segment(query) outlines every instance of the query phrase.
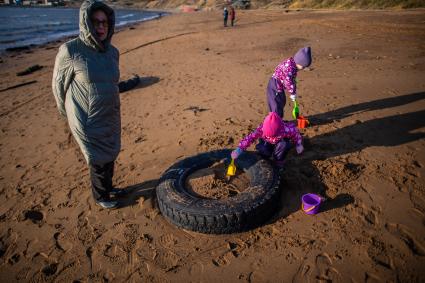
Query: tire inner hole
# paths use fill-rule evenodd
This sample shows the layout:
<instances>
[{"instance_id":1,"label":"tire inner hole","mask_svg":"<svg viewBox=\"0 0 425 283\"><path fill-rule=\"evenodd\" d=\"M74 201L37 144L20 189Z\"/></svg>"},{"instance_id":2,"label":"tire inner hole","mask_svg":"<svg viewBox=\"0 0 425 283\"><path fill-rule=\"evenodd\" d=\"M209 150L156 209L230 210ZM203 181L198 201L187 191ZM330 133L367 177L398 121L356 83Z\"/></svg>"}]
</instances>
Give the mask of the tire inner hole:
<instances>
[{"instance_id":1,"label":"tire inner hole","mask_svg":"<svg viewBox=\"0 0 425 283\"><path fill-rule=\"evenodd\" d=\"M236 169L236 176L226 177L227 167L223 159L223 161L218 162L207 168L203 168L196 171L189 175L185 184L187 191L198 197L209 199L224 199L234 197L248 188L250 184L250 177L241 169Z\"/></svg>"}]
</instances>

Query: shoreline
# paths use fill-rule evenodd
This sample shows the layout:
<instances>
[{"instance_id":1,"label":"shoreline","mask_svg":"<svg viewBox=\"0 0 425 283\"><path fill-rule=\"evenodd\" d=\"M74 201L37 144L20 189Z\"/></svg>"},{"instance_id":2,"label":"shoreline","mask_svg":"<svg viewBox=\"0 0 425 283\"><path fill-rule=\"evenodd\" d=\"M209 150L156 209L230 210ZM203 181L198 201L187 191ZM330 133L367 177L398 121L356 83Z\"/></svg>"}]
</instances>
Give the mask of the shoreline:
<instances>
[{"instance_id":1,"label":"shoreline","mask_svg":"<svg viewBox=\"0 0 425 283\"><path fill-rule=\"evenodd\" d=\"M399 12L403 11L418 12L425 11L425 8L410 8L406 9L402 8L372 9L343 9L331 8L333 9L326 8L320 9L298 8L271 8L262 8L241 10L237 10L241 12L260 11L265 11L276 12L281 11L286 13L301 12L377 12ZM220 9L207 10L203 8L197 11L189 12L184 12L178 9L180 8L160 9L150 9L134 7L130 8L127 6L119 6L111 5L116 9L131 10L146 11L160 14L158 17L133 23L126 24L120 27L116 28L116 32L119 32L125 29L148 21L161 19L164 16L183 13L195 13L216 11ZM0 51L0 56L5 55L8 53L25 52L38 47L42 48L57 41L64 42L79 35L76 33L75 35L67 36L41 44L32 44L8 48ZM39 8L39 6L19 6L11 4L10 5L4 4L0 6L1 7L8 7ZM74 9L78 9L78 6L70 6L66 7L62 6L45 6L42 8L61 8L66 9L70 8ZM161 14L165 12L165 15Z\"/></svg>"},{"instance_id":2,"label":"shoreline","mask_svg":"<svg viewBox=\"0 0 425 283\"><path fill-rule=\"evenodd\" d=\"M10 47L0 50L0 56L9 53L13 53L25 51L30 51L30 50L38 47L42 48L52 43L63 42L78 36L79 32L75 32L75 34L68 35L59 37L40 44L35 44L19 45L14 47ZM148 21L157 20L161 18L172 14L171 12L157 11L152 11L144 9L133 9L138 11L146 11L152 13L157 13L157 15L146 19L142 19L134 22L128 23L115 27L115 32L117 33L127 28L130 28ZM131 11L132 9L125 9Z\"/></svg>"},{"instance_id":3,"label":"shoreline","mask_svg":"<svg viewBox=\"0 0 425 283\"><path fill-rule=\"evenodd\" d=\"M178 10L178 7L174 8L162 8L164 9L158 8L159 9L153 8L143 8L136 6L129 6L123 5L125 6L117 5L108 5L115 9L132 10L159 12L167 12L171 13L173 11ZM23 8L45 8L50 9L48 8L63 9L79 9L81 5L69 6L60 6L40 5L31 5L25 6L9 4L4 4L0 3L0 9L4 7Z\"/></svg>"},{"instance_id":4,"label":"shoreline","mask_svg":"<svg viewBox=\"0 0 425 283\"><path fill-rule=\"evenodd\" d=\"M274 5L270 6L264 5L266 6L260 6L256 8L242 9L236 9L239 11L248 11L267 10L274 11L272 10L289 11L320 11L324 10L333 11L401 11L418 10L420 11L425 10L425 7L405 8L400 7L374 8L340 8L336 7L330 8L295 8L283 7L278 5ZM144 8L140 6L136 5L123 5L112 3L107 4L115 9L142 10L149 10L162 12L179 11L181 7L186 6L195 6L199 9L194 12L213 10L220 10L222 8L205 6L206 7L199 7L194 4L182 4L175 7L169 8ZM44 5L40 4L34 5L25 5L27 6L20 5L8 4L0 3L0 8L5 7L28 8L65 8L63 9L72 8L79 8L81 4L77 5L61 6Z\"/></svg>"}]
</instances>

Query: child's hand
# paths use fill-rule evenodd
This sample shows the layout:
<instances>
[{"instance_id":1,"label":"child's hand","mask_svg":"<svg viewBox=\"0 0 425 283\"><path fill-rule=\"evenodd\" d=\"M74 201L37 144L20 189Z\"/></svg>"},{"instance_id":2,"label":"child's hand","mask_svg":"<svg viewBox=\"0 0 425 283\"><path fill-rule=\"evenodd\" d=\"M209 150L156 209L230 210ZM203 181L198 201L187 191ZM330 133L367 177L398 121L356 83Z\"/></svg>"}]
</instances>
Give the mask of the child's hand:
<instances>
[{"instance_id":1,"label":"child's hand","mask_svg":"<svg viewBox=\"0 0 425 283\"><path fill-rule=\"evenodd\" d=\"M291 94L290 97L291 101L294 102L296 101L296 98L297 96L293 94Z\"/></svg>"},{"instance_id":2,"label":"child's hand","mask_svg":"<svg viewBox=\"0 0 425 283\"><path fill-rule=\"evenodd\" d=\"M233 159L237 159L239 157L242 152L242 151L238 146L233 152L232 150L231 157Z\"/></svg>"},{"instance_id":3,"label":"child's hand","mask_svg":"<svg viewBox=\"0 0 425 283\"><path fill-rule=\"evenodd\" d=\"M304 151L304 148L302 144L298 145L297 144L296 149L297 153L300 154Z\"/></svg>"}]
</instances>

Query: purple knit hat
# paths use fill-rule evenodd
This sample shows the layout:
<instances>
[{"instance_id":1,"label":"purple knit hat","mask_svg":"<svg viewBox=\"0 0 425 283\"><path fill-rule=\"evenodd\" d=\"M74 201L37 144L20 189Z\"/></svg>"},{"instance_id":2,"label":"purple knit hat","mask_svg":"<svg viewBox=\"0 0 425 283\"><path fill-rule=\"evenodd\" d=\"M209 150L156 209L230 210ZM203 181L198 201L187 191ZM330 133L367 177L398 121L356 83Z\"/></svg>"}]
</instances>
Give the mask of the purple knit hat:
<instances>
[{"instance_id":1,"label":"purple knit hat","mask_svg":"<svg viewBox=\"0 0 425 283\"><path fill-rule=\"evenodd\" d=\"M305 47L298 50L298 51L293 58L294 58L295 63L304 67L309 67L312 61L311 52L311 48L309 47Z\"/></svg>"}]
</instances>

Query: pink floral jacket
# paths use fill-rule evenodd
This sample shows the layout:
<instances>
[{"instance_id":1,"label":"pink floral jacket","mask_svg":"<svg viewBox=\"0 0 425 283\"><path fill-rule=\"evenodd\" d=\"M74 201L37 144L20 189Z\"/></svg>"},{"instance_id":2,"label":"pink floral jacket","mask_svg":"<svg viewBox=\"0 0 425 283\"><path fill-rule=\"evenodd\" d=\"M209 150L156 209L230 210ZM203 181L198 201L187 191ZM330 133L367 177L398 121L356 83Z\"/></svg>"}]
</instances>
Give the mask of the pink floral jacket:
<instances>
[{"instance_id":1,"label":"pink floral jacket","mask_svg":"<svg viewBox=\"0 0 425 283\"><path fill-rule=\"evenodd\" d=\"M296 95L296 83L297 69L296 64L293 58L292 57L282 61L276 68L272 76L274 78L278 81L277 86L279 92L286 90L292 95Z\"/></svg>"},{"instance_id":2,"label":"pink floral jacket","mask_svg":"<svg viewBox=\"0 0 425 283\"><path fill-rule=\"evenodd\" d=\"M263 123L260 124L256 129L241 140L239 144L239 149L245 150L253 143L258 139L261 138L267 142L272 144L276 144L281 140L287 138L295 145L297 146L302 144L302 138L296 126L292 123L287 123L283 122L283 126L276 137L271 137L263 136Z\"/></svg>"}]
</instances>

